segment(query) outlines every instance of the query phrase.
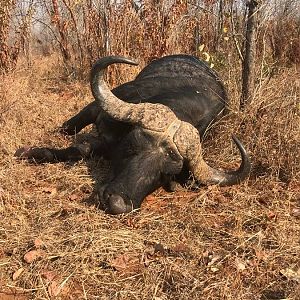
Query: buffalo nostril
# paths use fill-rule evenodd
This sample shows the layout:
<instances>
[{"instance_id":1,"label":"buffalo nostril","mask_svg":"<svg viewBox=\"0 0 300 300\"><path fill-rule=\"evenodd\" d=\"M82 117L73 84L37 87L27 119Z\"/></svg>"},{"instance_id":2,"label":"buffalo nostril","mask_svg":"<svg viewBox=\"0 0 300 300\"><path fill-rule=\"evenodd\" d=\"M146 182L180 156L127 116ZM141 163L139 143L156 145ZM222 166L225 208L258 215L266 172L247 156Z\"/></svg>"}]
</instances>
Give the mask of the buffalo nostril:
<instances>
[{"instance_id":1,"label":"buffalo nostril","mask_svg":"<svg viewBox=\"0 0 300 300\"><path fill-rule=\"evenodd\" d=\"M104 185L100 185L97 190L97 192L100 198L103 199L104 197L105 190L107 185L103 184Z\"/></svg>"},{"instance_id":2,"label":"buffalo nostril","mask_svg":"<svg viewBox=\"0 0 300 300\"><path fill-rule=\"evenodd\" d=\"M108 200L108 213L113 214L120 214L129 212L134 208L130 205L126 204L125 200L120 196L118 195L110 195L109 199Z\"/></svg>"},{"instance_id":3,"label":"buffalo nostril","mask_svg":"<svg viewBox=\"0 0 300 300\"><path fill-rule=\"evenodd\" d=\"M108 201L112 195L113 194L111 194L106 191L104 191L103 196L104 201L108 202Z\"/></svg>"}]
</instances>

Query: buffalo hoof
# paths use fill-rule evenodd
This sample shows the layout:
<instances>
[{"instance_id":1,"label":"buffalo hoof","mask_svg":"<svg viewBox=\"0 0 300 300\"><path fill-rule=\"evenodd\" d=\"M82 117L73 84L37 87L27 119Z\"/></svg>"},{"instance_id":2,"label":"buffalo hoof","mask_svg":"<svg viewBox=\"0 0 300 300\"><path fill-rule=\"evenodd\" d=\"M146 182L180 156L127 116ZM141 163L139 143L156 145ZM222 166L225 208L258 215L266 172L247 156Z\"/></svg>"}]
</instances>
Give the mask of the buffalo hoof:
<instances>
[{"instance_id":1,"label":"buffalo hoof","mask_svg":"<svg viewBox=\"0 0 300 300\"><path fill-rule=\"evenodd\" d=\"M46 162L52 162L54 159L54 157L50 150L46 148L25 147L24 147L21 148L20 148L15 152L14 156L20 159L24 159L31 160L35 161L39 163Z\"/></svg>"},{"instance_id":2,"label":"buffalo hoof","mask_svg":"<svg viewBox=\"0 0 300 300\"><path fill-rule=\"evenodd\" d=\"M63 123L61 127L58 130L61 134L66 135L75 135L76 133L76 127L72 126L71 126L66 122L64 123Z\"/></svg>"}]
</instances>

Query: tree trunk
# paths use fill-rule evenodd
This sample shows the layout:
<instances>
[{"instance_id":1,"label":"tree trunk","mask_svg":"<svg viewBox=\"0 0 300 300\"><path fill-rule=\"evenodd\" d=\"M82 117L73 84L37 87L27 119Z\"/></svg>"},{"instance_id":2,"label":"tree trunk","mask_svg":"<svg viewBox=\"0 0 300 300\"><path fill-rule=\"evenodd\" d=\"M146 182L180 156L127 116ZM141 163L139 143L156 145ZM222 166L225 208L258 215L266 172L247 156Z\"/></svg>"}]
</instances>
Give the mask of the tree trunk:
<instances>
[{"instance_id":1,"label":"tree trunk","mask_svg":"<svg viewBox=\"0 0 300 300\"><path fill-rule=\"evenodd\" d=\"M242 75L242 92L240 102L240 109L243 110L247 104L251 102L253 96L254 84L254 68L253 63L255 59L255 51L256 45L254 37L255 37L255 31L257 10L258 2L255 0L250 0L247 5L248 5L248 12L246 24L246 36L244 52L244 57Z\"/></svg>"}]
</instances>

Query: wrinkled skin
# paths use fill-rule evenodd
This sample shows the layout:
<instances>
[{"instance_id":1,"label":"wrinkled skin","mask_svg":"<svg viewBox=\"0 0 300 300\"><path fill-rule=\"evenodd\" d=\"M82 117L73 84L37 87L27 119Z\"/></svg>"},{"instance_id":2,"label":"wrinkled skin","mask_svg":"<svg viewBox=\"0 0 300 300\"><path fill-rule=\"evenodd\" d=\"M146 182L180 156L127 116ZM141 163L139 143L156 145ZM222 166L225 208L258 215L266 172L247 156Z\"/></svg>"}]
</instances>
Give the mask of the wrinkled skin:
<instances>
[{"instance_id":1,"label":"wrinkled skin","mask_svg":"<svg viewBox=\"0 0 300 300\"><path fill-rule=\"evenodd\" d=\"M113 120L100 108L95 101L86 106L83 110L62 125L62 132L69 135L73 135L88 125L94 123L99 133L99 137L84 144L74 145L65 149L41 148L21 148L16 151L16 156L39 162L75 161L92 156L99 156L112 161L113 167L110 175L98 192L104 208L108 213L115 214L128 212L139 207L146 196L161 186L169 189L173 179L183 183L188 177L188 171L185 167L186 163L166 141L150 134L145 130L135 126ZM191 56L181 55L175 55L159 59L151 63L132 81L119 86L112 90L117 97L125 101L133 103L145 102L160 103L170 107L179 119L190 123L197 128L202 137L208 127L223 110L227 99L223 85L215 73L203 62Z\"/></svg>"},{"instance_id":2,"label":"wrinkled skin","mask_svg":"<svg viewBox=\"0 0 300 300\"><path fill-rule=\"evenodd\" d=\"M151 136L146 134L138 128L131 131L121 142L114 156L114 165L113 179L107 185L104 191L103 198L107 206L109 212L116 213L122 212L122 209L116 207L115 203L119 196L126 200L126 211L131 211L132 209L140 207L142 201L147 195L168 182L171 176L181 172L183 165L182 159L174 154L164 143L164 141L158 142ZM121 207L123 207L122 199L118 200L121 201Z\"/></svg>"}]
</instances>

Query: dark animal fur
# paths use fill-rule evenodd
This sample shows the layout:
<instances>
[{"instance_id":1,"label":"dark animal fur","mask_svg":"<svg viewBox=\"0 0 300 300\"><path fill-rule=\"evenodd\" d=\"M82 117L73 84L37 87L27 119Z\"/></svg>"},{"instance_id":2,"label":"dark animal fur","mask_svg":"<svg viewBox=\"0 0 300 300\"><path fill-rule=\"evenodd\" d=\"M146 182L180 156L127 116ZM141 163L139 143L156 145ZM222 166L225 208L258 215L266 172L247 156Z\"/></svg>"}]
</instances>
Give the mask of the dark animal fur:
<instances>
[{"instance_id":1,"label":"dark animal fur","mask_svg":"<svg viewBox=\"0 0 300 300\"><path fill-rule=\"evenodd\" d=\"M79 113L63 124L62 131L67 134L71 135L76 133L86 126L93 123L96 125L99 134L98 138L86 144L76 145L63 149L39 148L20 148L15 155L41 162L48 162L78 160L94 155L105 157L113 161L113 169L108 181L99 192L104 206L109 213L123 213L139 207L146 196L162 185L168 186L174 177L181 181L186 180L188 173L181 158L172 152L163 141L158 141L141 128L113 120L103 112L96 102L92 102L84 108ZM147 102L163 104L171 108L179 119L190 123L197 128L201 136L216 117L224 109L227 100L225 90L216 73L203 62L194 57L186 55L174 55L161 58L151 63L141 71L135 80L116 87L112 92L119 98L132 103Z\"/></svg>"}]
</instances>

